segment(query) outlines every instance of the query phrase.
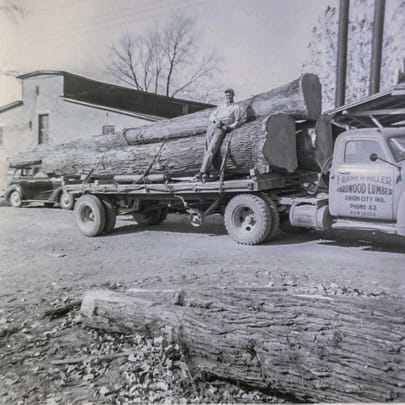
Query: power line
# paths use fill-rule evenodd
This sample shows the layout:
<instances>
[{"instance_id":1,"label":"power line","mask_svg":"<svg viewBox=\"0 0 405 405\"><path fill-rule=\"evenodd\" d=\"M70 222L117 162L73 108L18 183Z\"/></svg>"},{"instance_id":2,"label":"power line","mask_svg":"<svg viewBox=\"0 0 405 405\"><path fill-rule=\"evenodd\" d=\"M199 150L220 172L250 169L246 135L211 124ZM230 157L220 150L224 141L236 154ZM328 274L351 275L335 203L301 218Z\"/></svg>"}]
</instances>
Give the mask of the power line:
<instances>
[{"instance_id":1,"label":"power line","mask_svg":"<svg viewBox=\"0 0 405 405\"><path fill-rule=\"evenodd\" d=\"M29 37L23 38L23 40L31 42L34 40L41 40L45 37L50 37L54 40L63 39L70 36L75 36L100 29L104 27L113 27L118 25L122 25L126 22L136 22L140 20L149 20L155 17L176 9L189 3L189 0L178 0L174 3L165 4L165 6L159 5L152 7L147 7L141 10L137 9L131 12L121 13L113 17L109 14L101 14L101 21L96 21L92 23L83 23L76 27L71 29L55 31L56 30L51 30L43 31L39 33L30 35ZM192 1L193 6L198 7L207 1L207 0ZM106 15L106 19L102 16Z\"/></svg>"}]
</instances>

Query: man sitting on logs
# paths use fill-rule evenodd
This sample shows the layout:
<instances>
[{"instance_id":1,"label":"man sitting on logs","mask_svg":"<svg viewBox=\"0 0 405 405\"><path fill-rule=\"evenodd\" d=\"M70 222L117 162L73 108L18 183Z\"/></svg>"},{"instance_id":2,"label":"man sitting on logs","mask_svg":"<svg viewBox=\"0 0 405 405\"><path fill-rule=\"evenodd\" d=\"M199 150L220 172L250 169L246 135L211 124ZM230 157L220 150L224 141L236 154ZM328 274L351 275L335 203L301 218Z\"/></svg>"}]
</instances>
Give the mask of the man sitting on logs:
<instances>
[{"instance_id":1,"label":"man sitting on logs","mask_svg":"<svg viewBox=\"0 0 405 405\"><path fill-rule=\"evenodd\" d=\"M238 127L246 121L246 112L239 105L234 103L234 90L230 88L225 90L226 103L216 108L216 109L210 116L210 123L208 127L206 135L205 150L203 161L200 171L195 177L198 180L205 180L208 176L211 166L220 171L221 163L221 157L219 151L221 145L226 133Z\"/></svg>"}]
</instances>

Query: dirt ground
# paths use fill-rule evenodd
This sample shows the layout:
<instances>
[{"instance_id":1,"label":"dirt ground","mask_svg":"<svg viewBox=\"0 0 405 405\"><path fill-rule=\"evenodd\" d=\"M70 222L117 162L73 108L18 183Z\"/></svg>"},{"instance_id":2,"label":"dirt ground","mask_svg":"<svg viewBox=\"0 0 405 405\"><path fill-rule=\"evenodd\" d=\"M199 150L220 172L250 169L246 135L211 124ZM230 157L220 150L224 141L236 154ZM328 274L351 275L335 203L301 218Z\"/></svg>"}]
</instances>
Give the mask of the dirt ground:
<instances>
[{"instance_id":1,"label":"dirt ground","mask_svg":"<svg viewBox=\"0 0 405 405\"><path fill-rule=\"evenodd\" d=\"M56 319L44 316L47 310L78 301L88 288L104 286L121 289L133 287L188 287L217 285L224 286L283 286L291 290L327 294L376 295L384 294L403 296L405 292L405 239L394 236L363 232L334 231L323 233L312 231L299 235L290 235L280 232L272 242L259 246L249 247L237 245L226 233L221 217L212 217L200 228L193 228L184 216L172 215L161 225L147 228L136 225L130 216L119 218L115 231L109 235L96 238L87 238L80 234L76 226L73 212L39 207L17 209L0 206L0 365L0 403L47 403L113 403L160 402L179 402L188 388L183 386L180 394L169 383L166 373L157 387L154 381L146 390L124 395L118 381L122 381L122 374L114 378L111 373L122 372L123 363L118 359L113 367L111 363L95 366L88 362L60 367L52 363L56 360L109 353L113 350L141 344L141 337L101 336L95 332L82 330L77 305L71 313ZM218 388L215 384L204 388L193 386L200 394L193 397L195 402L270 402L269 397L246 393L230 386ZM191 396L186 396L184 401L192 403Z\"/></svg>"}]
</instances>

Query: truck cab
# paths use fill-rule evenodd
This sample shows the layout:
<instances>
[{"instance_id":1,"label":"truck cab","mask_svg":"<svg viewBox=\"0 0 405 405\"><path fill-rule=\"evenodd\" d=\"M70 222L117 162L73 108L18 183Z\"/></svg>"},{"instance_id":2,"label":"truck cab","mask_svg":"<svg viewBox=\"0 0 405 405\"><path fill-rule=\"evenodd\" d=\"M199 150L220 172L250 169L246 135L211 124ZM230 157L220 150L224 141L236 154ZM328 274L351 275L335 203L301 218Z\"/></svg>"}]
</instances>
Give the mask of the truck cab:
<instances>
[{"instance_id":1,"label":"truck cab","mask_svg":"<svg viewBox=\"0 0 405 405\"><path fill-rule=\"evenodd\" d=\"M369 225L373 228L379 225L392 228L392 232L401 235L405 235L405 127L401 128L369 128L349 130L340 134L336 140L333 156L333 162L330 170L329 193L329 210L331 215L336 218L351 221L356 225L360 221Z\"/></svg>"}]
</instances>

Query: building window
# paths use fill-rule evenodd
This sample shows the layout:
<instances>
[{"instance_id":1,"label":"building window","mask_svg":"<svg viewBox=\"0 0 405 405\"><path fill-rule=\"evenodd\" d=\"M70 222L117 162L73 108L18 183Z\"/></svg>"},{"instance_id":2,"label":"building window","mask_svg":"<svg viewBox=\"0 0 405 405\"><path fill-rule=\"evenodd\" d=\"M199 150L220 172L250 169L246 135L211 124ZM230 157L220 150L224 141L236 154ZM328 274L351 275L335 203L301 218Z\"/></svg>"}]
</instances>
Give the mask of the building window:
<instances>
[{"instance_id":1,"label":"building window","mask_svg":"<svg viewBox=\"0 0 405 405\"><path fill-rule=\"evenodd\" d=\"M113 134L115 131L115 125L104 125L102 129L102 134L104 135L109 134Z\"/></svg>"},{"instance_id":2,"label":"building window","mask_svg":"<svg viewBox=\"0 0 405 405\"><path fill-rule=\"evenodd\" d=\"M49 142L49 114L40 114L38 117L38 144L48 144Z\"/></svg>"},{"instance_id":3,"label":"building window","mask_svg":"<svg viewBox=\"0 0 405 405\"><path fill-rule=\"evenodd\" d=\"M3 145L3 127L0 126L0 145Z\"/></svg>"},{"instance_id":4,"label":"building window","mask_svg":"<svg viewBox=\"0 0 405 405\"><path fill-rule=\"evenodd\" d=\"M36 86L36 95L38 96L40 94L40 90L39 86Z\"/></svg>"}]
</instances>

